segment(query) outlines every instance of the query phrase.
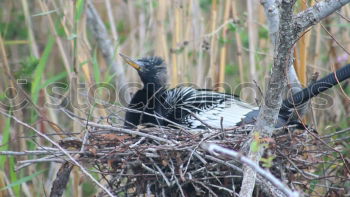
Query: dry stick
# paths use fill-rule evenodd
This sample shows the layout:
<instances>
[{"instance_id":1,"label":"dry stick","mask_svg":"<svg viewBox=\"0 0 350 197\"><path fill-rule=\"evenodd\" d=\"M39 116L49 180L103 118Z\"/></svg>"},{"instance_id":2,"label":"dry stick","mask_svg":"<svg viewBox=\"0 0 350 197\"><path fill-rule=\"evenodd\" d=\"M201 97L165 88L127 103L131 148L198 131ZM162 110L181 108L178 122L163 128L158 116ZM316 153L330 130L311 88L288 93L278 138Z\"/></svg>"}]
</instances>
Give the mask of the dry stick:
<instances>
[{"instance_id":1,"label":"dry stick","mask_svg":"<svg viewBox=\"0 0 350 197\"><path fill-rule=\"evenodd\" d=\"M177 177L176 176L174 164L172 160L173 159L169 159L169 165L170 163L169 168L170 168L172 173L175 180L175 182L179 188L181 195L181 196L185 197L187 195L185 195L183 190L181 186Z\"/></svg>"},{"instance_id":2,"label":"dry stick","mask_svg":"<svg viewBox=\"0 0 350 197\"><path fill-rule=\"evenodd\" d=\"M225 69L226 63L227 49L227 45L225 44L223 44L220 49L220 57L219 72L219 76L217 81L216 82L218 86L219 90L218 88L219 91L224 91L223 85L225 81ZM227 20L229 17L230 5L231 1L230 0L226 0L225 5L224 3L225 8L224 13L224 20ZM225 40L227 39L227 26L224 26L222 33L222 37L224 41Z\"/></svg>"},{"instance_id":3,"label":"dry stick","mask_svg":"<svg viewBox=\"0 0 350 197\"><path fill-rule=\"evenodd\" d=\"M157 24L156 22L157 28L155 28L157 34L155 36L156 41L155 54L156 54L164 58L165 62L169 62L169 57L168 48L169 50L167 43L166 32L164 28L164 21L166 21L167 8L167 4L172 2L169 1L159 1L158 4L156 14Z\"/></svg>"},{"instance_id":4,"label":"dry stick","mask_svg":"<svg viewBox=\"0 0 350 197\"><path fill-rule=\"evenodd\" d=\"M198 181L192 181L199 184L203 186L201 187L203 187L209 191L209 193L216 197L218 197L218 195L207 186L202 182Z\"/></svg>"},{"instance_id":5,"label":"dry stick","mask_svg":"<svg viewBox=\"0 0 350 197\"><path fill-rule=\"evenodd\" d=\"M307 48L308 50L309 44L310 32L307 32L302 36L298 42L299 46L300 58L300 64L298 69L297 67L297 73L301 83L304 86L306 86L307 80L306 72L308 53ZM301 9L305 10L306 8L307 10L307 6L305 1L302 1L301 4Z\"/></svg>"},{"instance_id":6,"label":"dry stick","mask_svg":"<svg viewBox=\"0 0 350 197\"><path fill-rule=\"evenodd\" d=\"M265 180L262 176L258 175L257 177L257 181L260 189L261 189L267 194L271 196L279 197L283 197L285 196L280 194L282 193L274 186L269 182ZM240 173L244 172L242 170L242 169L234 165L230 162L229 162L222 160L210 155L203 155L205 158L215 162L219 164L221 164L231 168Z\"/></svg>"},{"instance_id":7,"label":"dry stick","mask_svg":"<svg viewBox=\"0 0 350 197\"><path fill-rule=\"evenodd\" d=\"M253 18L255 18L253 0L247 0L247 12L248 17L247 19L248 27L249 47L249 57L250 79L257 81L256 66L255 57L255 53L254 53L256 49L255 50L256 38L257 37L256 35L257 29L256 31L256 26L254 23Z\"/></svg>"},{"instance_id":8,"label":"dry stick","mask_svg":"<svg viewBox=\"0 0 350 197\"><path fill-rule=\"evenodd\" d=\"M181 29L180 24L181 23L180 14L181 10L180 5L174 5L175 7L175 16L173 20L175 24L174 25L175 32L173 32L172 44L172 48L175 50L178 48L178 45L180 41L180 33ZM171 85L173 86L177 85L178 81L178 72L179 63L178 61L179 59L176 52L177 51L173 51L171 55L172 63L172 76ZM177 3L173 1L172 4Z\"/></svg>"},{"instance_id":9,"label":"dry stick","mask_svg":"<svg viewBox=\"0 0 350 197\"><path fill-rule=\"evenodd\" d=\"M154 160L151 158L150 159L153 163L153 164L157 169L158 171L161 175L169 188L171 185L168 179L164 173Z\"/></svg>"},{"instance_id":10,"label":"dry stick","mask_svg":"<svg viewBox=\"0 0 350 197\"><path fill-rule=\"evenodd\" d=\"M1 111L0 112L1 114L16 121L18 123L34 131L35 133L48 141L56 147L69 158L72 162L73 163L80 168L83 173L84 174L92 180L95 184L106 192L109 196L114 197L114 195L106 188L95 179L81 164L77 161L63 148L57 143L51 139L49 137L33 127L11 115L5 113Z\"/></svg>"},{"instance_id":11,"label":"dry stick","mask_svg":"<svg viewBox=\"0 0 350 197\"><path fill-rule=\"evenodd\" d=\"M192 71L197 73L197 74L194 79L197 83L194 83L200 87L204 87L205 69L206 66L203 62L203 58L204 58L203 54L207 46L205 46L207 40L203 39L204 30L204 26L203 24L204 20L202 20L202 15L199 1L191 1L192 3L191 7L192 7L191 13L192 15L193 37L193 48L198 48L197 54L198 52L198 54L195 61L196 63L196 68Z\"/></svg>"},{"instance_id":12,"label":"dry stick","mask_svg":"<svg viewBox=\"0 0 350 197\"><path fill-rule=\"evenodd\" d=\"M341 130L328 135L323 136L319 137L322 139L327 138L333 137L331 136L339 135L346 132L350 132L350 128L346 128L346 129Z\"/></svg>"},{"instance_id":13,"label":"dry stick","mask_svg":"<svg viewBox=\"0 0 350 197\"><path fill-rule=\"evenodd\" d=\"M115 131L132 135L136 135L149 138L155 140L163 142L165 142L171 145L178 144L180 143L174 140L169 140L159 137L155 136L145 133L128 129L119 128L108 125L104 125L96 123L90 122L88 122L87 125L99 128L108 129L112 131Z\"/></svg>"},{"instance_id":14,"label":"dry stick","mask_svg":"<svg viewBox=\"0 0 350 197\"><path fill-rule=\"evenodd\" d=\"M200 147L214 155L219 156L229 156L243 163L253 169L264 178L269 181L287 196L291 197L295 197L299 196L298 192L294 191L295 192L292 191L280 181L269 172L260 167L256 162L244 156L238 152L228 149L222 147L218 145L210 143L202 143Z\"/></svg>"},{"instance_id":15,"label":"dry stick","mask_svg":"<svg viewBox=\"0 0 350 197\"><path fill-rule=\"evenodd\" d=\"M227 28L227 25L232 24L230 23L235 22L231 19L226 20L225 22L215 29L212 30L212 32L205 34L201 37L206 38L207 38L215 36L222 30Z\"/></svg>"},{"instance_id":16,"label":"dry stick","mask_svg":"<svg viewBox=\"0 0 350 197\"><path fill-rule=\"evenodd\" d=\"M126 82L124 69L115 54L115 50L113 48L111 40L109 38L106 28L104 24L91 1L88 1L87 4L86 14L88 23L87 23L91 30L93 35L94 36L107 64L111 66L116 75L116 79L118 83L118 86L121 90L122 88L127 91L121 92L123 97L121 97L125 99L125 103L130 101L130 96L128 92L127 93L128 87L127 89L128 86Z\"/></svg>"},{"instance_id":17,"label":"dry stick","mask_svg":"<svg viewBox=\"0 0 350 197\"><path fill-rule=\"evenodd\" d=\"M118 40L118 35L116 29L117 29L115 24L115 20L114 20L112 7L111 0L105 0L105 4L107 11L107 12L109 23L111 27L110 30L111 28L112 36L115 44Z\"/></svg>"},{"instance_id":18,"label":"dry stick","mask_svg":"<svg viewBox=\"0 0 350 197\"><path fill-rule=\"evenodd\" d=\"M320 48L321 38L321 27L319 23L315 28L316 34L314 35L315 37L315 48L314 55L311 61L312 61L311 64L313 67L313 73L317 73L317 69L316 64L318 63L317 60L318 60L320 56L320 52L321 46ZM318 128L318 126L316 118L316 113L315 109L311 106L310 108L312 120L314 125L313 127L317 130Z\"/></svg>"},{"instance_id":19,"label":"dry stick","mask_svg":"<svg viewBox=\"0 0 350 197\"><path fill-rule=\"evenodd\" d=\"M52 151L40 150L27 150L25 151L20 152L14 151L0 151L0 155L11 155L15 156L30 155L51 155L53 154L58 155L62 153L56 150ZM83 152L77 151L66 151L71 154L76 154L81 153Z\"/></svg>"},{"instance_id":20,"label":"dry stick","mask_svg":"<svg viewBox=\"0 0 350 197\"><path fill-rule=\"evenodd\" d=\"M28 26L28 36L30 41L31 53L37 58L39 58L39 52L38 47L36 43L36 41L33 30L32 20L31 20L32 18L30 14L29 9L28 2L25 0L21 0L22 6L23 6L23 10L25 18L26 25Z\"/></svg>"},{"instance_id":21,"label":"dry stick","mask_svg":"<svg viewBox=\"0 0 350 197\"><path fill-rule=\"evenodd\" d=\"M68 59L68 57L66 53L66 49L65 49L61 38L56 31L55 25L51 16L52 15L48 15L47 17L49 25L51 32L52 33L54 34L56 42L57 45L59 50L62 57L63 64L67 73L69 77L70 80L72 76L72 74L70 66L71 65ZM43 12L47 12L49 10L46 4L41 0L39 1L38 2L40 7Z\"/></svg>"},{"instance_id":22,"label":"dry stick","mask_svg":"<svg viewBox=\"0 0 350 197\"><path fill-rule=\"evenodd\" d=\"M210 61L208 74L209 76L214 82L215 84L216 78L215 66L216 54L216 40L215 36L212 36L210 42L210 58L209 56ZM211 13L211 30L209 31L214 32L216 32L215 31L217 24L216 25L217 17L217 0L213 0L212 2Z\"/></svg>"},{"instance_id":23,"label":"dry stick","mask_svg":"<svg viewBox=\"0 0 350 197\"><path fill-rule=\"evenodd\" d=\"M237 57L239 69L240 79L240 80L241 85L244 81L243 63L243 59L242 44L241 38L239 32L240 31L236 31L234 32L237 50ZM239 20L236 8L236 3L238 3L238 1L234 1L233 3L232 1L232 13L234 22L236 22L236 24ZM245 98L243 94L243 99Z\"/></svg>"}]
</instances>

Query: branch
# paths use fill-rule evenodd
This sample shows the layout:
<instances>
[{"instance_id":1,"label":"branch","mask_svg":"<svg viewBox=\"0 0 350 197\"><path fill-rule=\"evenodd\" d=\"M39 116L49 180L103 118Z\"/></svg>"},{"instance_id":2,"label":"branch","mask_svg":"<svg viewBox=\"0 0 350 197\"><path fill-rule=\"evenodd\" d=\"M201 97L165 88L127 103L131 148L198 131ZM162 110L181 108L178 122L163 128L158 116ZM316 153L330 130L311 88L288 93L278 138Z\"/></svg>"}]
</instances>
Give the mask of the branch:
<instances>
[{"instance_id":1,"label":"branch","mask_svg":"<svg viewBox=\"0 0 350 197\"><path fill-rule=\"evenodd\" d=\"M282 102L282 93L287 83L286 73L288 72L288 67L292 62L290 57L292 46L293 46L297 36L293 31L293 6L296 0L283 0L281 4L280 16L279 33L276 40L276 46L274 52L274 63L270 79L265 94L265 98L259 113L254 131L252 134L258 132L260 137L265 138L271 137L275 123L276 123ZM240 193L240 197L248 197L252 196L255 184L256 174L255 170L248 166L244 166L242 186ZM260 160L265 149L261 146L258 151L250 150L248 157L252 159L257 165Z\"/></svg>"},{"instance_id":2,"label":"branch","mask_svg":"<svg viewBox=\"0 0 350 197\"><path fill-rule=\"evenodd\" d=\"M350 0L324 0L305 10L299 13L295 16L294 17L294 28L296 35L302 33L307 29L313 25L317 24L320 21L326 17L330 15L339 9L343 6L350 2Z\"/></svg>"},{"instance_id":3,"label":"branch","mask_svg":"<svg viewBox=\"0 0 350 197\"><path fill-rule=\"evenodd\" d=\"M99 47L108 66L111 66L116 76L115 78L118 84L119 90L126 90L123 92L121 92L123 96L122 98L124 102L128 103L130 100L130 96L128 90L126 81L124 68L122 67L118 57L116 57L114 47L113 49L112 42L108 35L106 28L104 24L91 1L87 1L87 6L86 12L87 18L87 24L91 30L92 33L96 40Z\"/></svg>"},{"instance_id":4,"label":"branch","mask_svg":"<svg viewBox=\"0 0 350 197\"><path fill-rule=\"evenodd\" d=\"M265 13L267 20L268 27L271 41L274 48L276 47L276 41L278 36L279 24L279 4L278 6L279 1L277 0L261 0L261 3L264 8Z\"/></svg>"},{"instance_id":5,"label":"branch","mask_svg":"<svg viewBox=\"0 0 350 197\"><path fill-rule=\"evenodd\" d=\"M238 152L228 149L222 147L218 145L210 143L203 143L202 142L201 147L202 148L214 155L219 156L219 155L224 156L228 156L238 160L251 168L264 178L269 181L277 188L281 191L287 196L290 197L295 197L299 196L298 192L294 192L292 191L280 181L269 172L260 167L255 161L251 160L247 157L244 156Z\"/></svg>"},{"instance_id":6,"label":"branch","mask_svg":"<svg viewBox=\"0 0 350 197\"><path fill-rule=\"evenodd\" d=\"M274 64L272 70L272 72L265 95L265 99L258 116L255 131L259 133L259 137L265 138L267 137L271 137L274 126L278 116L282 100L282 92L286 85L287 81L286 73L290 74L291 79L293 79L293 72L287 70L288 66L292 64L291 51L294 44L298 38L306 29L315 24L349 2L350 0L326 0L318 3L314 6L304 11L293 17L293 6L296 0L282 0L281 5L280 13L278 16L278 0L263 0L262 2L269 22L270 33L274 46ZM244 174L240 196L251 196L255 185L256 173L252 168L244 166ZM256 152L250 150L248 155L254 162L258 163L264 151L263 146ZM277 30L278 20L280 23Z\"/></svg>"},{"instance_id":7,"label":"branch","mask_svg":"<svg viewBox=\"0 0 350 197\"><path fill-rule=\"evenodd\" d=\"M50 194L50 197L61 197L63 194L66 188L67 184L69 180L69 176L74 166L68 162L65 162L61 167L57 173L56 178L53 183L52 186Z\"/></svg>"},{"instance_id":8,"label":"branch","mask_svg":"<svg viewBox=\"0 0 350 197\"><path fill-rule=\"evenodd\" d=\"M272 45L275 50L277 45L276 41L278 37L279 27L279 6L280 1L278 0L261 0L261 3L264 8L265 14L267 18L267 22L271 41ZM301 90L302 88L301 84L297 76L294 66L292 64L289 66L288 75L288 83L291 84L291 89L293 94ZM293 52L291 52L289 57L293 57Z\"/></svg>"}]
</instances>

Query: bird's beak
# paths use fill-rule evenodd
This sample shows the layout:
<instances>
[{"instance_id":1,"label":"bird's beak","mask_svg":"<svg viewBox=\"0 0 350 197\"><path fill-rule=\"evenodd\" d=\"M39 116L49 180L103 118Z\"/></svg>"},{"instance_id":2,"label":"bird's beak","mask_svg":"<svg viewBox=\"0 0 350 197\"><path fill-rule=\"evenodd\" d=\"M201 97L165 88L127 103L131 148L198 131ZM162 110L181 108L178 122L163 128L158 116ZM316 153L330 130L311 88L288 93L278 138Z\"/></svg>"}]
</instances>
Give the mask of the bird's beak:
<instances>
[{"instance_id":1,"label":"bird's beak","mask_svg":"<svg viewBox=\"0 0 350 197\"><path fill-rule=\"evenodd\" d=\"M140 69L141 71L141 65L135 60L134 60L131 58L121 53L118 54L123 58L125 62L134 68L139 71Z\"/></svg>"}]
</instances>

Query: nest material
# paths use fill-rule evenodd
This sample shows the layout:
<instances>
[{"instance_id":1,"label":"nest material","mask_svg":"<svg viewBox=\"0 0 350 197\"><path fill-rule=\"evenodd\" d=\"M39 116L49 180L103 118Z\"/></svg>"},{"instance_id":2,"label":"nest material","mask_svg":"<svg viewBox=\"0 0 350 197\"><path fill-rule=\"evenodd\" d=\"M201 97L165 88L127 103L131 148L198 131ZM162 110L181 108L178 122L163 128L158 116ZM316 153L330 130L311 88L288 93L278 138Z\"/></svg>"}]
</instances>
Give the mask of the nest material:
<instances>
[{"instance_id":1,"label":"nest material","mask_svg":"<svg viewBox=\"0 0 350 197\"><path fill-rule=\"evenodd\" d=\"M249 137L250 127L227 130L210 130L210 132L192 132L170 128L139 128L136 132L143 133L147 136L120 133L95 124L89 128L84 149L86 150L80 159L93 165L103 177L109 189L117 196L131 196L149 194L157 196L233 196L238 193L242 175L242 165L231 158L213 156L200 148L200 144L204 142L211 142L233 150L241 151ZM342 156L336 154L332 148L325 143L329 139L321 139L317 134L306 131L288 132L288 129L283 129L271 139L264 139L261 144L268 142L269 146L266 152L265 159L261 164L266 166L275 176L285 181L293 188L302 191L311 190L309 182L316 179L319 184L323 178L328 185L321 185L325 191L340 194L344 193L344 189L338 186L331 187L333 182L337 182L344 177L336 173L324 172L324 176L318 174L318 166L331 162L339 164L343 162ZM274 192L266 185L267 181L258 177L257 187L261 189L255 190L263 196L271 196ZM62 145L71 145L76 140L66 140ZM324 157L330 157L329 161L325 162ZM75 143L75 148L79 148L79 143ZM100 192L99 196L104 196L104 192ZM327 177L332 174L333 178Z\"/></svg>"},{"instance_id":2,"label":"nest material","mask_svg":"<svg viewBox=\"0 0 350 197\"><path fill-rule=\"evenodd\" d=\"M84 135L80 138L70 137L63 139L55 148L41 146L34 150L20 152L2 151L1 154L10 155L33 155L35 159L18 161L16 169L20 169L36 163L55 162L69 164L65 171L63 165L58 173L55 182L59 182L61 175L67 178L73 165L79 164L95 168L94 172L100 174L102 178L101 183L117 196L135 196L149 194L148 196L234 196L239 192L242 177L242 164L226 155L211 155L200 147L202 143L213 143L229 149L245 153L251 143L251 127L224 129L211 128L204 131L195 131L184 128L180 129L159 127L140 127L134 130L126 129L116 125L95 123L78 119L86 128ZM329 135L321 136L309 130L299 131L290 131L288 127L275 131L272 138L253 137L259 146L267 144L265 155L260 164L288 185L291 189L304 192L304 196L343 196L350 192L349 185L349 179L350 171L348 166L349 160L343 156L346 144L343 140L349 140L347 135L350 128L335 132ZM258 175L257 182L256 196L285 196L269 182ZM61 193L64 189L63 182L56 187ZM105 196L104 190L100 191L98 196ZM51 190L55 189L54 184ZM342 134L346 138L341 138Z\"/></svg>"}]
</instances>

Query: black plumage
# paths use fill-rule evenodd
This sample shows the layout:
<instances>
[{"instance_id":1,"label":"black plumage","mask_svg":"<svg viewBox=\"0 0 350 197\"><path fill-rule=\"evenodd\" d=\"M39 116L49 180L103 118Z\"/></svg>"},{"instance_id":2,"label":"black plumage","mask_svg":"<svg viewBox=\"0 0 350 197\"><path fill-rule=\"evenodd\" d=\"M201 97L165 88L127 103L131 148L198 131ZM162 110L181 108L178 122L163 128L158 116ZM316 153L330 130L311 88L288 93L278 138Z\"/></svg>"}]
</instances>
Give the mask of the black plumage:
<instances>
[{"instance_id":1,"label":"black plumage","mask_svg":"<svg viewBox=\"0 0 350 197\"><path fill-rule=\"evenodd\" d=\"M190 87L179 87L171 89L167 89L167 72L165 63L160 57L150 57L134 60L126 56L121 54L125 61L136 69L144 85L142 89L138 90L134 95L129 105L130 110L126 112L125 123L125 127L134 127L141 124L151 124L165 126L172 124L179 124L191 128L201 128L209 126L217 128L223 127L227 128L245 124L253 124L259 112L259 108L243 102L233 95L202 89L197 89ZM350 65L348 65L336 72L337 78L333 77L336 75L331 74L316 82L311 86L292 96L292 99L283 101L283 105L280 111L279 118L276 126L283 126L291 123L295 124L298 120L290 120L290 116L293 108L301 105L311 98L350 77Z\"/></svg>"},{"instance_id":2,"label":"black plumage","mask_svg":"<svg viewBox=\"0 0 350 197\"><path fill-rule=\"evenodd\" d=\"M137 70L142 81L144 85L142 89L138 90L133 96L128 108L133 109L133 111L127 111L125 117L125 127L134 127L140 124L146 123L158 125L164 125L163 119L156 118L156 116L162 117L164 109L162 106L163 101L162 96L166 90L165 88L167 75L166 69L167 68L163 66L164 62L161 58L155 57L143 58L135 61L136 65L132 63L134 61L125 56L123 56L129 64L134 66ZM143 67L136 67L141 65Z\"/></svg>"},{"instance_id":3,"label":"black plumage","mask_svg":"<svg viewBox=\"0 0 350 197\"><path fill-rule=\"evenodd\" d=\"M134 95L128 107L130 110L126 112L125 123L125 127L134 127L141 124L150 124L166 126L170 124L178 124L193 128L200 128L208 125L219 128L220 126L221 116L224 117L224 127L234 126L241 121L245 114L258 109L255 107L240 101L234 95L220 93L209 90L201 89L197 89L190 87L179 87L171 89L167 89L167 74L165 62L160 57L150 57L134 60L122 54L122 56L126 62L137 70L143 84L143 88L137 91ZM202 125L203 121L207 125ZM231 113L233 109L235 113Z\"/></svg>"}]
</instances>

